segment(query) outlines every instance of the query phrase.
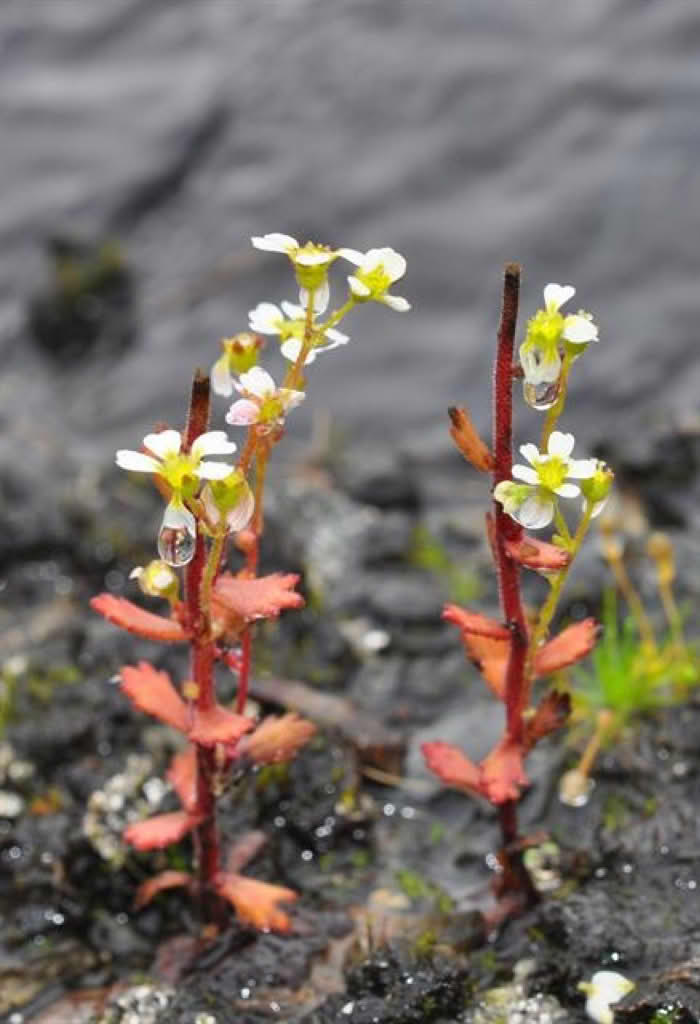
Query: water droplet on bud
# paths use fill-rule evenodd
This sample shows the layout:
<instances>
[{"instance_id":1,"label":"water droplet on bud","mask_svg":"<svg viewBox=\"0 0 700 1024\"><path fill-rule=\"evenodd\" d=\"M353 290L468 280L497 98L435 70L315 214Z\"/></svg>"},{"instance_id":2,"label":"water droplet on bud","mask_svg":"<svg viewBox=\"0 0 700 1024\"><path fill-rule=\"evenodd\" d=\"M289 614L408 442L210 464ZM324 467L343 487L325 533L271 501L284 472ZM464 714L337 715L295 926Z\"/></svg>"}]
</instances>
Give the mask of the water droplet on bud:
<instances>
[{"instance_id":1,"label":"water droplet on bud","mask_svg":"<svg viewBox=\"0 0 700 1024\"><path fill-rule=\"evenodd\" d=\"M184 527L176 527L162 526L158 538L158 551L161 559L171 566L176 568L187 565L193 558L195 547L195 537Z\"/></svg>"},{"instance_id":2,"label":"water droplet on bud","mask_svg":"<svg viewBox=\"0 0 700 1024\"><path fill-rule=\"evenodd\" d=\"M528 405L537 410L545 410L551 408L555 403L559 394L560 383L559 379L554 382L544 382L537 384L533 384L525 380L523 386L523 390L524 398Z\"/></svg>"}]
</instances>

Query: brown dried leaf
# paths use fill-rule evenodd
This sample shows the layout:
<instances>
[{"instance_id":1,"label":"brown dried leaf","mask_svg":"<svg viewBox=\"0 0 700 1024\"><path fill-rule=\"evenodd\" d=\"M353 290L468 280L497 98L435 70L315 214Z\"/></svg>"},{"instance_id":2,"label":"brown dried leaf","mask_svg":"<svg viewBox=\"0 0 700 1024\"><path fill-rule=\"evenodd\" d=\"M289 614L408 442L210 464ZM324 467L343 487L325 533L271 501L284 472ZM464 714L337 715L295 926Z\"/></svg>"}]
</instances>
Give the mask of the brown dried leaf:
<instances>
[{"instance_id":1,"label":"brown dried leaf","mask_svg":"<svg viewBox=\"0 0 700 1024\"><path fill-rule=\"evenodd\" d=\"M537 707L533 716L526 722L524 746L526 753L536 745L541 739L560 728L565 724L571 709L571 700L569 694L552 690L542 699Z\"/></svg>"},{"instance_id":2,"label":"brown dried leaf","mask_svg":"<svg viewBox=\"0 0 700 1024\"><path fill-rule=\"evenodd\" d=\"M215 881L215 886L220 895L231 903L235 909L240 922L251 926L261 931L269 930L282 933L290 932L291 923L286 913L277 906L280 902L293 903L298 897L296 892L288 888L267 883L238 874L229 872L220 872Z\"/></svg>"},{"instance_id":3,"label":"brown dried leaf","mask_svg":"<svg viewBox=\"0 0 700 1024\"><path fill-rule=\"evenodd\" d=\"M478 470L484 472L490 472L494 467L494 458L488 447L479 435L466 409L455 407L450 407L448 413L451 421L450 434L456 446L466 459Z\"/></svg>"}]
</instances>

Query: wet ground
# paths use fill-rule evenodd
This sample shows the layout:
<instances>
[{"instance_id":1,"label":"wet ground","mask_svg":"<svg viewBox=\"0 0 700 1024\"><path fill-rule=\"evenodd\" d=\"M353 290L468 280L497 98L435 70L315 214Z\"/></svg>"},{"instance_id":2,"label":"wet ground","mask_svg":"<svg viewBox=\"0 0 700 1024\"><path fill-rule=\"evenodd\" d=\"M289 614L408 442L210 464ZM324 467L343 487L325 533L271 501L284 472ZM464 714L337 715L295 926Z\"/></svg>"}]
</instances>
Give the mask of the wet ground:
<instances>
[{"instance_id":1,"label":"wet ground","mask_svg":"<svg viewBox=\"0 0 700 1024\"><path fill-rule=\"evenodd\" d=\"M24 521L25 535L3 553L3 576L28 611L1 622L4 737L0 753L0 884L2 1003L6 1021L113 1023L127 1020L251 1024L272 1020L325 1024L340 1020L370 1023L586 1020L578 984L600 969L618 970L639 984L619 1010L620 1020L686 1023L699 1017L700 912L697 877L700 707L692 702L642 724L599 761L593 797L585 808L566 808L557 799L557 781L574 754L559 741L540 746L528 765L533 785L522 803L523 830L548 835L537 872L543 902L526 916L488 935L482 914L492 907L497 825L491 810L438 787L425 775L417 749L422 739L439 737L486 748L501 728L501 710L486 697L473 669L465 666L456 632L439 620L440 602L450 597L492 608L496 601L480 524L484 489L443 442L427 453L375 449L371 460L341 451L330 463L300 466L272 491L265 558L270 567L303 570L307 608L262 633L253 694L272 710L289 701L319 722L319 736L286 771L266 771L233 789L222 802L223 829L233 841L257 829L266 837L251 873L301 892L292 936L257 935L234 925L212 943L198 943L197 914L177 895L164 893L148 910L133 912L134 889L155 869L186 864L187 845L162 855L134 855L120 845L119 834L126 820L170 807L173 799L162 779L175 738L131 709L111 679L122 663L152 657L177 676L181 661L84 613L88 595L101 588L130 594L127 570L150 556L158 505L151 491L109 469L90 487L62 496ZM596 607L606 574L591 544L570 587L569 613L581 616ZM697 578L681 570L681 596L697 600ZM675 541L687 553L688 535L676 532ZM675 1016L653 1017L660 1007L674 1007Z\"/></svg>"}]
</instances>

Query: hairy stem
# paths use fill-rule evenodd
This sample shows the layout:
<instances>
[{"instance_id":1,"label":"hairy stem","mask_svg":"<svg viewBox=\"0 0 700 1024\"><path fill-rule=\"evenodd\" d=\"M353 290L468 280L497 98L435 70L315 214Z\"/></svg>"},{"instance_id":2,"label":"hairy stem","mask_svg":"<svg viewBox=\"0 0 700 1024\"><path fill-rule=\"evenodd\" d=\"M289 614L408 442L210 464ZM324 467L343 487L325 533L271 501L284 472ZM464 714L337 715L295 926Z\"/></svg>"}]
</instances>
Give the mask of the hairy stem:
<instances>
[{"instance_id":1,"label":"hairy stem","mask_svg":"<svg viewBox=\"0 0 700 1024\"><path fill-rule=\"evenodd\" d=\"M515 744L523 744L523 700L525 660L527 651L527 632L520 591L520 572L518 564L508 556L505 545L508 540L520 540L523 528L505 513L501 504L493 501L494 548L503 617L512 632L506 672L506 731ZM512 475L512 407L513 355L519 296L520 266L514 263L505 266L501 317L498 332L498 344L494 378L493 407L493 448L494 456L493 487L505 480L510 480ZM508 801L499 807L504 846L509 847L517 839L517 818L515 801Z\"/></svg>"}]
</instances>

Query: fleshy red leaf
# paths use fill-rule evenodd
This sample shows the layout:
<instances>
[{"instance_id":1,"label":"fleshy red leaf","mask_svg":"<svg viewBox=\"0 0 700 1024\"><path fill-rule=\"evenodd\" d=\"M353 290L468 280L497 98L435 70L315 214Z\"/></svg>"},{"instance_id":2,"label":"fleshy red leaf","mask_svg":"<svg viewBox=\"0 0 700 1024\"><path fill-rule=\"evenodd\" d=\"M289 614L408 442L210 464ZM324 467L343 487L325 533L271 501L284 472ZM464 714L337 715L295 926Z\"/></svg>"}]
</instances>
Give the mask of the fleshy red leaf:
<instances>
[{"instance_id":1,"label":"fleshy red leaf","mask_svg":"<svg viewBox=\"0 0 700 1024\"><path fill-rule=\"evenodd\" d=\"M125 630L145 637L159 643L170 644L187 643L188 636L179 622L148 612L126 599L105 593L92 597L90 604L93 609L115 625Z\"/></svg>"},{"instance_id":2,"label":"fleshy red leaf","mask_svg":"<svg viewBox=\"0 0 700 1024\"><path fill-rule=\"evenodd\" d=\"M191 741L205 746L213 746L217 743L235 743L242 735L253 727L254 723L252 719L229 711L218 704L206 711L200 711L195 708L193 724L188 734Z\"/></svg>"},{"instance_id":3,"label":"fleshy red leaf","mask_svg":"<svg viewBox=\"0 0 700 1024\"><path fill-rule=\"evenodd\" d=\"M174 756L170 764L167 774L167 778L178 796L183 807L188 813L192 813L196 805L197 765L196 748L191 744L183 751Z\"/></svg>"},{"instance_id":4,"label":"fleshy red leaf","mask_svg":"<svg viewBox=\"0 0 700 1024\"><path fill-rule=\"evenodd\" d=\"M180 811L161 815L130 825L124 831L122 839L137 849L143 851L163 848L179 841L204 820L201 816L192 815L185 811Z\"/></svg>"},{"instance_id":5,"label":"fleshy red leaf","mask_svg":"<svg viewBox=\"0 0 700 1024\"><path fill-rule=\"evenodd\" d=\"M250 736L245 737L238 750L257 763L264 764L278 763L291 760L300 748L306 744L316 731L316 726L307 720L301 718L295 713L289 713L279 717L266 717Z\"/></svg>"},{"instance_id":6,"label":"fleshy red leaf","mask_svg":"<svg viewBox=\"0 0 700 1024\"><path fill-rule=\"evenodd\" d=\"M478 791L480 786L480 774L478 766L471 761L459 748L442 741L434 741L421 744L421 751L424 757L428 769L447 785L463 790L472 791Z\"/></svg>"},{"instance_id":7,"label":"fleshy red leaf","mask_svg":"<svg viewBox=\"0 0 700 1024\"><path fill-rule=\"evenodd\" d=\"M239 921L262 931L289 932L291 923L286 913L277 905L282 902L291 903L297 899L297 893L288 888L267 883L238 874L223 871L215 878L215 886L220 895L232 904L236 910Z\"/></svg>"},{"instance_id":8,"label":"fleshy red leaf","mask_svg":"<svg viewBox=\"0 0 700 1024\"><path fill-rule=\"evenodd\" d=\"M254 579L233 576L229 573L224 573L217 580L214 591L215 605L225 613L248 623L263 618L276 618L282 610L302 607L304 603L302 596L293 590L300 577L296 574L285 574L277 573Z\"/></svg>"},{"instance_id":9,"label":"fleshy red leaf","mask_svg":"<svg viewBox=\"0 0 700 1024\"><path fill-rule=\"evenodd\" d=\"M451 407L448 412L451 421L450 434L456 446L468 461L477 469L483 472L490 472L494 466L494 458L488 447L479 435L467 411L463 408Z\"/></svg>"},{"instance_id":10,"label":"fleshy red leaf","mask_svg":"<svg viewBox=\"0 0 700 1024\"><path fill-rule=\"evenodd\" d=\"M507 641L470 634L462 631L462 639L467 655L481 673L494 694L500 700L505 700L505 675L509 650L510 636Z\"/></svg>"},{"instance_id":11,"label":"fleshy red leaf","mask_svg":"<svg viewBox=\"0 0 700 1024\"><path fill-rule=\"evenodd\" d=\"M159 892L178 887L188 886L193 877L186 872L171 870L166 870L147 880L138 887L134 902L134 908L138 910L149 904Z\"/></svg>"},{"instance_id":12,"label":"fleshy red leaf","mask_svg":"<svg viewBox=\"0 0 700 1024\"><path fill-rule=\"evenodd\" d=\"M593 618L588 618L567 627L556 636L545 644L537 653L535 661L535 668L538 676L544 676L576 663L588 655L595 645L599 634L599 626Z\"/></svg>"},{"instance_id":13,"label":"fleshy red leaf","mask_svg":"<svg viewBox=\"0 0 700 1024\"><path fill-rule=\"evenodd\" d=\"M564 725L570 712L571 702L569 694L551 690L539 703L534 714L526 723L524 745L526 753L541 739L560 728Z\"/></svg>"},{"instance_id":14,"label":"fleshy red leaf","mask_svg":"<svg viewBox=\"0 0 700 1024\"><path fill-rule=\"evenodd\" d=\"M480 764L480 790L492 804L500 804L510 800L517 800L520 796L520 787L527 785L528 781L524 772L522 752L506 735Z\"/></svg>"},{"instance_id":15,"label":"fleshy red leaf","mask_svg":"<svg viewBox=\"0 0 700 1024\"><path fill-rule=\"evenodd\" d=\"M562 549L550 544L524 534L519 540L505 540L505 547L508 554L513 560L528 568L536 570L560 570L568 565L571 559L570 554Z\"/></svg>"},{"instance_id":16,"label":"fleshy red leaf","mask_svg":"<svg viewBox=\"0 0 700 1024\"><path fill-rule=\"evenodd\" d=\"M121 671L121 689L137 708L182 732L187 732L189 723L186 705L171 682L169 675L165 672L156 670L150 663L143 661L137 666L125 666Z\"/></svg>"},{"instance_id":17,"label":"fleshy red leaf","mask_svg":"<svg viewBox=\"0 0 700 1024\"><path fill-rule=\"evenodd\" d=\"M457 626L464 632L474 636L485 637L507 643L511 635L507 627L498 621L468 610L454 604L448 604L443 607L442 618Z\"/></svg>"}]
</instances>

